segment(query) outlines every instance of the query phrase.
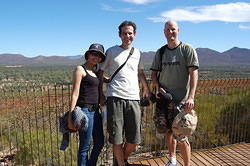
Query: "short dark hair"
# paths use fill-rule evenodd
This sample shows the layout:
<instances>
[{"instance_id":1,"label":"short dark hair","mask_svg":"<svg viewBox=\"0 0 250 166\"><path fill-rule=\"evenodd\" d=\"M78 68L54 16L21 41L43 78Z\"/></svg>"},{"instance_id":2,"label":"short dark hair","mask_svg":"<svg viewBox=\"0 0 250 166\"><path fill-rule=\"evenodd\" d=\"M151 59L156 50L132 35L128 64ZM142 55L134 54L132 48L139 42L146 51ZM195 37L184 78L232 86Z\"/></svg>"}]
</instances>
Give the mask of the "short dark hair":
<instances>
[{"instance_id":1,"label":"short dark hair","mask_svg":"<svg viewBox=\"0 0 250 166\"><path fill-rule=\"evenodd\" d=\"M122 28L122 27L127 26L132 26L134 30L134 33L136 33L136 24L134 22L125 20L126 21L124 21L120 24L118 28L119 28L119 36L121 34Z\"/></svg>"}]
</instances>

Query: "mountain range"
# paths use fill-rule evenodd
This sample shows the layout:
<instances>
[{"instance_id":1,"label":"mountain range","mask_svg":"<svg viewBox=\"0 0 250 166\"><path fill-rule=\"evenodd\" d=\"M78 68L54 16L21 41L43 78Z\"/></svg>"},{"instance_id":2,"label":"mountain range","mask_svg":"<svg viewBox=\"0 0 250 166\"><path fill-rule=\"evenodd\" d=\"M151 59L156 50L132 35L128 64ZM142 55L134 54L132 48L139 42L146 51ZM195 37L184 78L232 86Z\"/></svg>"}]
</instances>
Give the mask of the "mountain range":
<instances>
[{"instance_id":1,"label":"mountain range","mask_svg":"<svg viewBox=\"0 0 250 166\"><path fill-rule=\"evenodd\" d=\"M200 64L201 65L250 65L250 49L234 47L224 52L220 52L207 48L198 48L196 49L198 56ZM71 56L39 56L30 58L20 54L0 54L0 65L55 65L73 65L80 64L83 62L83 58L81 55ZM142 57L145 64L151 64L153 60L155 53L156 52L150 51L148 52L142 52Z\"/></svg>"}]
</instances>

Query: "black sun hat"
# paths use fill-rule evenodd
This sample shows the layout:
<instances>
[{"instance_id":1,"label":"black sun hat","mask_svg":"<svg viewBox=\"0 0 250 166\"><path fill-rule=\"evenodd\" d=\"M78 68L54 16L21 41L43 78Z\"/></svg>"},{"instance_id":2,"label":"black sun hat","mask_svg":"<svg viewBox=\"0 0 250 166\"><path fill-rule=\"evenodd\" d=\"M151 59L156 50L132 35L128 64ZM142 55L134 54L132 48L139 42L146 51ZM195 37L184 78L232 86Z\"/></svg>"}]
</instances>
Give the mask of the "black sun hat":
<instances>
[{"instance_id":1,"label":"black sun hat","mask_svg":"<svg viewBox=\"0 0 250 166\"><path fill-rule=\"evenodd\" d=\"M85 53L85 58L87 61L87 55L92 52L97 52L98 54L101 58L102 59L100 63L104 62L105 61L104 46L100 44L96 43L92 44L91 44L89 48Z\"/></svg>"}]
</instances>

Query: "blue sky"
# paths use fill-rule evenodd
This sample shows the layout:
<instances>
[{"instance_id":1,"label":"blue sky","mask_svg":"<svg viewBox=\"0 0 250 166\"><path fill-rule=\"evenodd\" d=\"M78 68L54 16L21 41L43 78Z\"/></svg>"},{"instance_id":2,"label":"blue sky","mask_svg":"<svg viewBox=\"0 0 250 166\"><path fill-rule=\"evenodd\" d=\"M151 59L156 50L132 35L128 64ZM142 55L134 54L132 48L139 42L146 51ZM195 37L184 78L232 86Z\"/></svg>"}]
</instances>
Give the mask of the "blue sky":
<instances>
[{"instance_id":1,"label":"blue sky","mask_svg":"<svg viewBox=\"0 0 250 166\"><path fill-rule=\"evenodd\" d=\"M118 34L118 27L121 22L125 20L130 20L135 22L138 28L134 46L138 48L142 51L154 51L166 42L163 32L164 22L170 19L178 21L180 28L180 40L191 44L195 47L210 48L222 52L227 50L235 46L243 48L250 48L250 0L243 0L239 1L233 0L0 0L0 54L5 53L16 53L21 54L27 57L32 57L40 55L49 56L55 55L62 56L72 56L82 54L88 47L92 43L98 42L103 44L106 48L121 43Z\"/></svg>"}]
</instances>

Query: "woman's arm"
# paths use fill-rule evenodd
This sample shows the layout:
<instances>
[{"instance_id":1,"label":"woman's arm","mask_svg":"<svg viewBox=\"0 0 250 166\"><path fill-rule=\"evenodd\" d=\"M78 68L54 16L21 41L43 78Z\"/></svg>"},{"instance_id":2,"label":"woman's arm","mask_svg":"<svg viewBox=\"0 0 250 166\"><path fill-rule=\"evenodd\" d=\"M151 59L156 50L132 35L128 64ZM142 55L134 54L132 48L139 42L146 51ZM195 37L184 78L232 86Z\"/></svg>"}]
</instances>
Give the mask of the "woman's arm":
<instances>
[{"instance_id":1,"label":"woman's arm","mask_svg":"<svg viewBox=\"0 0 250 166\"><path fill-rule=\"evenodd\" d=\"M74 109L76 105L76 103L78 99L80 87L81 82L82 78L86 76L86 72L84 70L81 66L77 66L73 74L72 87L73 85L72 89L70 107L68 119L68 127L73 130L77 130L76 129L73 124L72 119L72 112Z\"/></svg>"}]
</instances>

